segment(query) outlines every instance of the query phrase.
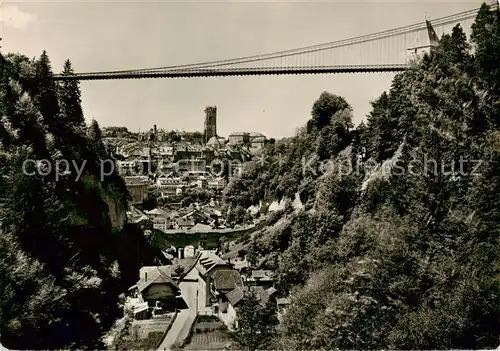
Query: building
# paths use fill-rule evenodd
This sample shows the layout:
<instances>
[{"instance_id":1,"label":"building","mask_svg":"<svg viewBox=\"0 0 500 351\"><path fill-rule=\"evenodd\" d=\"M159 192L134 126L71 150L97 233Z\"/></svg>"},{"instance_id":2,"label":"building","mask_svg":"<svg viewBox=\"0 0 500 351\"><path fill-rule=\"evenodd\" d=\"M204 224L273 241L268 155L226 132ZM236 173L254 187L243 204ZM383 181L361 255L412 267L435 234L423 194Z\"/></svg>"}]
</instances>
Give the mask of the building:
<instances>
[{"instance_id":1,"label":"building","mask_svg":"<svg viewBox=\"0 0 500 351\"><path fill-rule=\"evenodd\" d=\"M204 109L205 114L204 133L204 143L206 144L212 137L216 137L217 133L216 124L217 106L209 106Z\"/></svg>"},{"instance_id":2,"label":"building","mask_svg":"<svg viewBox=\"0 0 500 351\"><path fill-rule=\"evenodd\" d=\"M222 148L222 144L220 139L218 137L214 136L213 136L206 142L206 146L210 148L217 149Z\"/></svg>"},{"instance_id":3,"label":"building","mask_svg":"<svg viewBox=\"0 0 500 351\"><path fill-rule=\"evenodd\" d=\"M229 135L229 144L234 145L249 144L250 140L250 134L245 132L234 132Z\"/></svg>"},{"instance_id":4,"label":"building","mask_svg":"<svg viewBox=\"0 0 500 351\"><path fill-rule=\"evenodd\" d=\"M270 270L253 270L248 278L246 278L245 284L249 286L258 286L264 288L262 289L267 289L271 288L274 284L274 272Z\"/></svg>"},{"instance_id":5,"label":"building","mask_svg":"<svg viewBox=\"0 0 500 351\"><path fill-rule=\"evenodd\" d=\"M162 197L167 198L180 195L183 193L184 188L188 187L189 183L181 178L177 177L159 177L156 184L157 188L161 191Z\"/></svg>"},{"instance_id":6,"label":"building","mask_svg":"<svg viewBox=\"0 0 500 351\"><path fill-rule=\"evenodd\" d=\"M226 181L224 178L220 177L215 177L217 178L211 178L207 179L207 187L210 189L224 189L226 185Z\"/></svg>"},{"instance_id":7,"label":"building","mask_svg":"<svg viewBox=\"0 0 500 351\"><path fill-rule=\"evenodd\" d=\"M156 229L161 231L164 232L170 227L170 222L169 217L167 213L161 209L157 208L154 209L150 211L145 212L148 217L151 218L153 225L153 229Z\"/></svg>"},{"instance_id":8,"label":"building","mask_svg":"<svg viewBox=\"0 0 500 351\"><path fill-rule=\"evenodd\" d=\"M265 144L266 140L266 137L261 133L250 133L249 138L250 139L249 141L251 145L252 148L258 149L262 148Z\"/></svg>"},{"instance_id":9,"label":"building","mask_svg":"<svg viewBox=\"0 0 500 351\"><path fill-rule=\"evenodd\" d=\"M232 270L231 265L223 260L214 253L204 251L199 253L196 259L196 263L194 267L199 273L200 280L198 280L199 300L200 307L206 307L210 306L217 301L217 297L212 294L211 286L216 287L212 284L213 280L213 275L220 270Z\"/></svg>"},{"instance_id":10,"label":"building","mask_svg":"<svg viewBox=\"0 0 500 351\"><path fill-rule=\"evenodd\" d=\"M118 161L117 163L118 169L118 173L121 175L127 175L132 174L135 172L136 168L136 161Z\"/></svg>"},{"instance_id":11,"label":"building","mask_svg":"<svg viewBox=\"0 0 500 351\"><path fill-rule=\"evenodd\" d=\"M184 248L184 257L187 258L194 258L195 256L196 250L194 246L190 245L189 245Z\"/></svg>"},{"instance_id":12,"label":"building","mask_svg":"<svg viewBox=\"0 0 500 351\"><path fill-rule=\"evenodd\" d=\"M136 296L142 301L147 303L150 314L160 314L176 310L178 305L182 305L182 298L180 295L180 290L177 284L171 277L171 271L173 266L148 266L140 268L139 281L128 290L135 292Z\"/></svg>"},{"instance_id":13,"label":"building","mask_svg":"<svg viewBox=\"0 0 500 351\"><path fill-rule=\"evenodd\" d=\"M175 229L179 229L186 230L190 229L195 226L195 222L192 220L184 218L181 217L176 220L174 224L173 224Z\"/></svg>"},{"instance_id":14,"label":"building","mask_svg":"<svg viewBox=\"0 0 500 351\"><path fill-rule=\"evenodd\" d=\"M125 177L125 185L131 196L131 205L142 205L143 201L147 199L148 191L149 184L148 177L142 176L132 176L130 177Z\"/></svg>"}]
</instances>

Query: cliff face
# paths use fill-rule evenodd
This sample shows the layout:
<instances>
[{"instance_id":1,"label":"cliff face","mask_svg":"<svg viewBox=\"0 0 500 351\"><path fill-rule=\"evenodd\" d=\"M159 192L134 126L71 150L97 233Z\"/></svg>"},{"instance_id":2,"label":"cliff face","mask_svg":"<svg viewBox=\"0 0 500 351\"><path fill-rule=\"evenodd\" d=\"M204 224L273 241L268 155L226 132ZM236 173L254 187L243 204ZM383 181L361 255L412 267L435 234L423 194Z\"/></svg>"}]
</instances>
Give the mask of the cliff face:
<instances>
[{"instance_id":1,"label":"cliff face","mask_svg":"<svg viewBox=\"0 0 500 351\"><path fill-rule=\"evenodd\" d=\"M108 213L111 224L113 230L122 230L126 222L126 214L125 207L120 205L116 199L107 196L104 200L108 206Z\"/></svg>"}]
</instances>

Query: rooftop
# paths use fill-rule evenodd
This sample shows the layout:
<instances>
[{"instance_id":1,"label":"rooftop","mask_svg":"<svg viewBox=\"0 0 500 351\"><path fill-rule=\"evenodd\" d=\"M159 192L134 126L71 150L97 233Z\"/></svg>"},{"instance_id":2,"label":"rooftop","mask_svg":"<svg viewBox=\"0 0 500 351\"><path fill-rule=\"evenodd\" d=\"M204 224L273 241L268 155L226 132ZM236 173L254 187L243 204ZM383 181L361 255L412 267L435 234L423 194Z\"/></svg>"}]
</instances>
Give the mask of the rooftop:
<instances>
[{"instance_id":1,"label":"rooftop","mask_svg":"<svg viewBox=\"0 0 500 351\"><path fill-rule=\"evenodd\" d=\"M140 269L140 278L138 282L131 288L136 288L142 293L146 289L152 284L169 284L173 286L177 291L179 288L175 281L170 277L174 266L145 266Z\"/></svg>"},{"instance_id":2,"label":"rooftop","mask_svg":"<svg viewBox=\"0 0 500 351\"><path fill-rule=\"evenodd\" d=\"M167 217L168 213L163 210L158 208L155 208L155 209L148 211L144 212L147 214L152 215L159 215Z\"/></svg>"},{"instance_id":3,"label":"rooftop","mask_svg":"<svg viewBox=\"0 0 500 351\"><path fill-rule=\"evenodd\" d=\"M229 267L230 265L219 257L213 253L209 252L202 252L199 257L196 264L196 269L201 273L199 274L205 275L210 271L216 266L225 266Z\"/></svg>"},{"instance_id":4,"label":"rooftop","mask_svg":"<svg viewBox=\"0 0 500 351\"><path fill-rule=\"evenodd\" d=\"M223 270L219 270L214 273L212 277L216 290L232 290L238 287L242 287L243 283L240 274L236 270L232 269L225 269Z\"/></svg>"}]
</instances>

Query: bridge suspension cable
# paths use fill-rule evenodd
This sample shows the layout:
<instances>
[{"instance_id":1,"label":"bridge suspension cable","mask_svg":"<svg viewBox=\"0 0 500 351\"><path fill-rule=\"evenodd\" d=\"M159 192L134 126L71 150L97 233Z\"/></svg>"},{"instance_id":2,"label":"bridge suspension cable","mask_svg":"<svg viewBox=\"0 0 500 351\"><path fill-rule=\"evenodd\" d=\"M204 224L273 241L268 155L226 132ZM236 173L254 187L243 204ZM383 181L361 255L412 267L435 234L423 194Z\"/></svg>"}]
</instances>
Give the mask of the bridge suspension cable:
<instances>
[{"instance_id":1,"label":"bridge suspension cable","mask_svg":"<svg viewBox=\"0 0 500 351\"><path fill-rule=\"evenodd\" d=\"M244 69L232 68L227 67L238 65L309 54L313 55L323 51L356 45L408 34L426 30L426 23L423 22L383 31L336 41L293 49L263 54L213 61L189 64L165 66L153 68L134 69L83 73L77 73L73 75L54 75L54 79L58 80L69 79L91 79L113 79L112 76L124 78L128 75L132 78L161 77L208 76L212 70L219 75L246 75ZM443 26L473 18L477 15L478 8L438 18L431 22L436 26ZM296 65L292 67L274 67L274 69L254 68L256 72L248 74L295 74L291 71L310 73L304 71L304 67ZM388 71L401 70L401 67L394 68L395 61L384 65L367 65L372 67L366 71ZM324 70L325 66L315 66L317 72ZM338 71L345 71L347 65L337 65L344 67ZM353 65L348 70L361 65ZM314 56L314 61L318 60L318 56ZM491 4L492 9L498 7ZM311 66L310 72L315 73ZM231 69L234 73L228 74ZM332 67L332 72L336 71Z\"/></svg>"}]
</instances>

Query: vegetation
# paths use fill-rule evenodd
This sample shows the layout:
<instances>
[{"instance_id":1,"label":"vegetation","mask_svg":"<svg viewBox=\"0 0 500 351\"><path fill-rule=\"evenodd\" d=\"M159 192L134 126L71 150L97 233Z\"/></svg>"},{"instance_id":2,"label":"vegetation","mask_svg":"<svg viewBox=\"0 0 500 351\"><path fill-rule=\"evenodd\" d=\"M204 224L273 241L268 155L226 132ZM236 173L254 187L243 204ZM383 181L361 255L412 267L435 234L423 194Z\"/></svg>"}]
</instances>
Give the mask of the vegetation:
<instances>
[{"instance_id":1,"label":"vegetation","mask_svg":"<svg viewBox=\"0 0 500 351\"><path fill-rule=\"evenodd\" d=\"M244 350L265 350L270 349L271 343L276 334L275 326L278 324L275 308L275 304L270 302L265 306L261 306L257 296L254 294L248 294L243 300L241 306L238 307L238 324L236 330L230 334L233 340Z\"/></svg>"},{"instance_id":2,"label":"vegetation","mask_svg":"<svg viewBox=\"0 0 500 351\"><path fill-rule=\"evenodd\" d=\"M3 346L12 349L102 348L100 338L112 325L121 312L118 306L118 296L136 281L140 263L148 263L157 253L143 239L136 227L124 224L127 193L124 183L117 174L101 167L101 160L111 159L102 141L100 129L96 121L86 126L80 102L80 92L77 82L68 80L57 85L53 79L49 58L45 52L37 59L32 60L20 55L0 56L0 162L2 169L0 180L0 305L0 332ZM66 61L63 74L73 74L70 62Z\"/></svg>"},{"instance_id":3,"label":"vegetation","mask_svg":"<svg viewBox=\"0 0 500 351\"><path fill-rule=\"evenodd\" d=\"M314 104L311 119L294 137L265 147L264 160L251 163L241 178L232 181L223 195L227 206L247 208L263 199L270 200L299 195L305 206L300 212L281 211L261 234L257 234L247 250L263 268L276 269L278 277L279 290L291 292L292 303L284 317L281 330L272 336L272 345L261 348L298 349L483 349L498 347L499 311L499 232L500 214L497 194L500 189L499 165L500 77L500 15L483 5L472 28L471 44L458 25L450 35L443 36L438 47L403 73L396 75L390 90L374 101L366 124L353 129L350 108L343 98L324 92ZM259 346L261 340L253 332L243 333L259 325L254 316L243 314L240 344Z\"/></svg>"},{"instance_id":4,"label":"vegetation","mask_svg":"<svg viewBox=\"0 0 500 351\"><path fill-rule=\"evenodd\" d=\"M143 339L136 339L133 333L133 326L129 326L127 330L128 334L127 334L121 339L117 345L114 345L114 350L120 351L131 350L143 350L145 351L158 349L163 340L165 336L165 332L156 332L158 331L149 332L147 338Z\"/></svg>"}]
</instances>

